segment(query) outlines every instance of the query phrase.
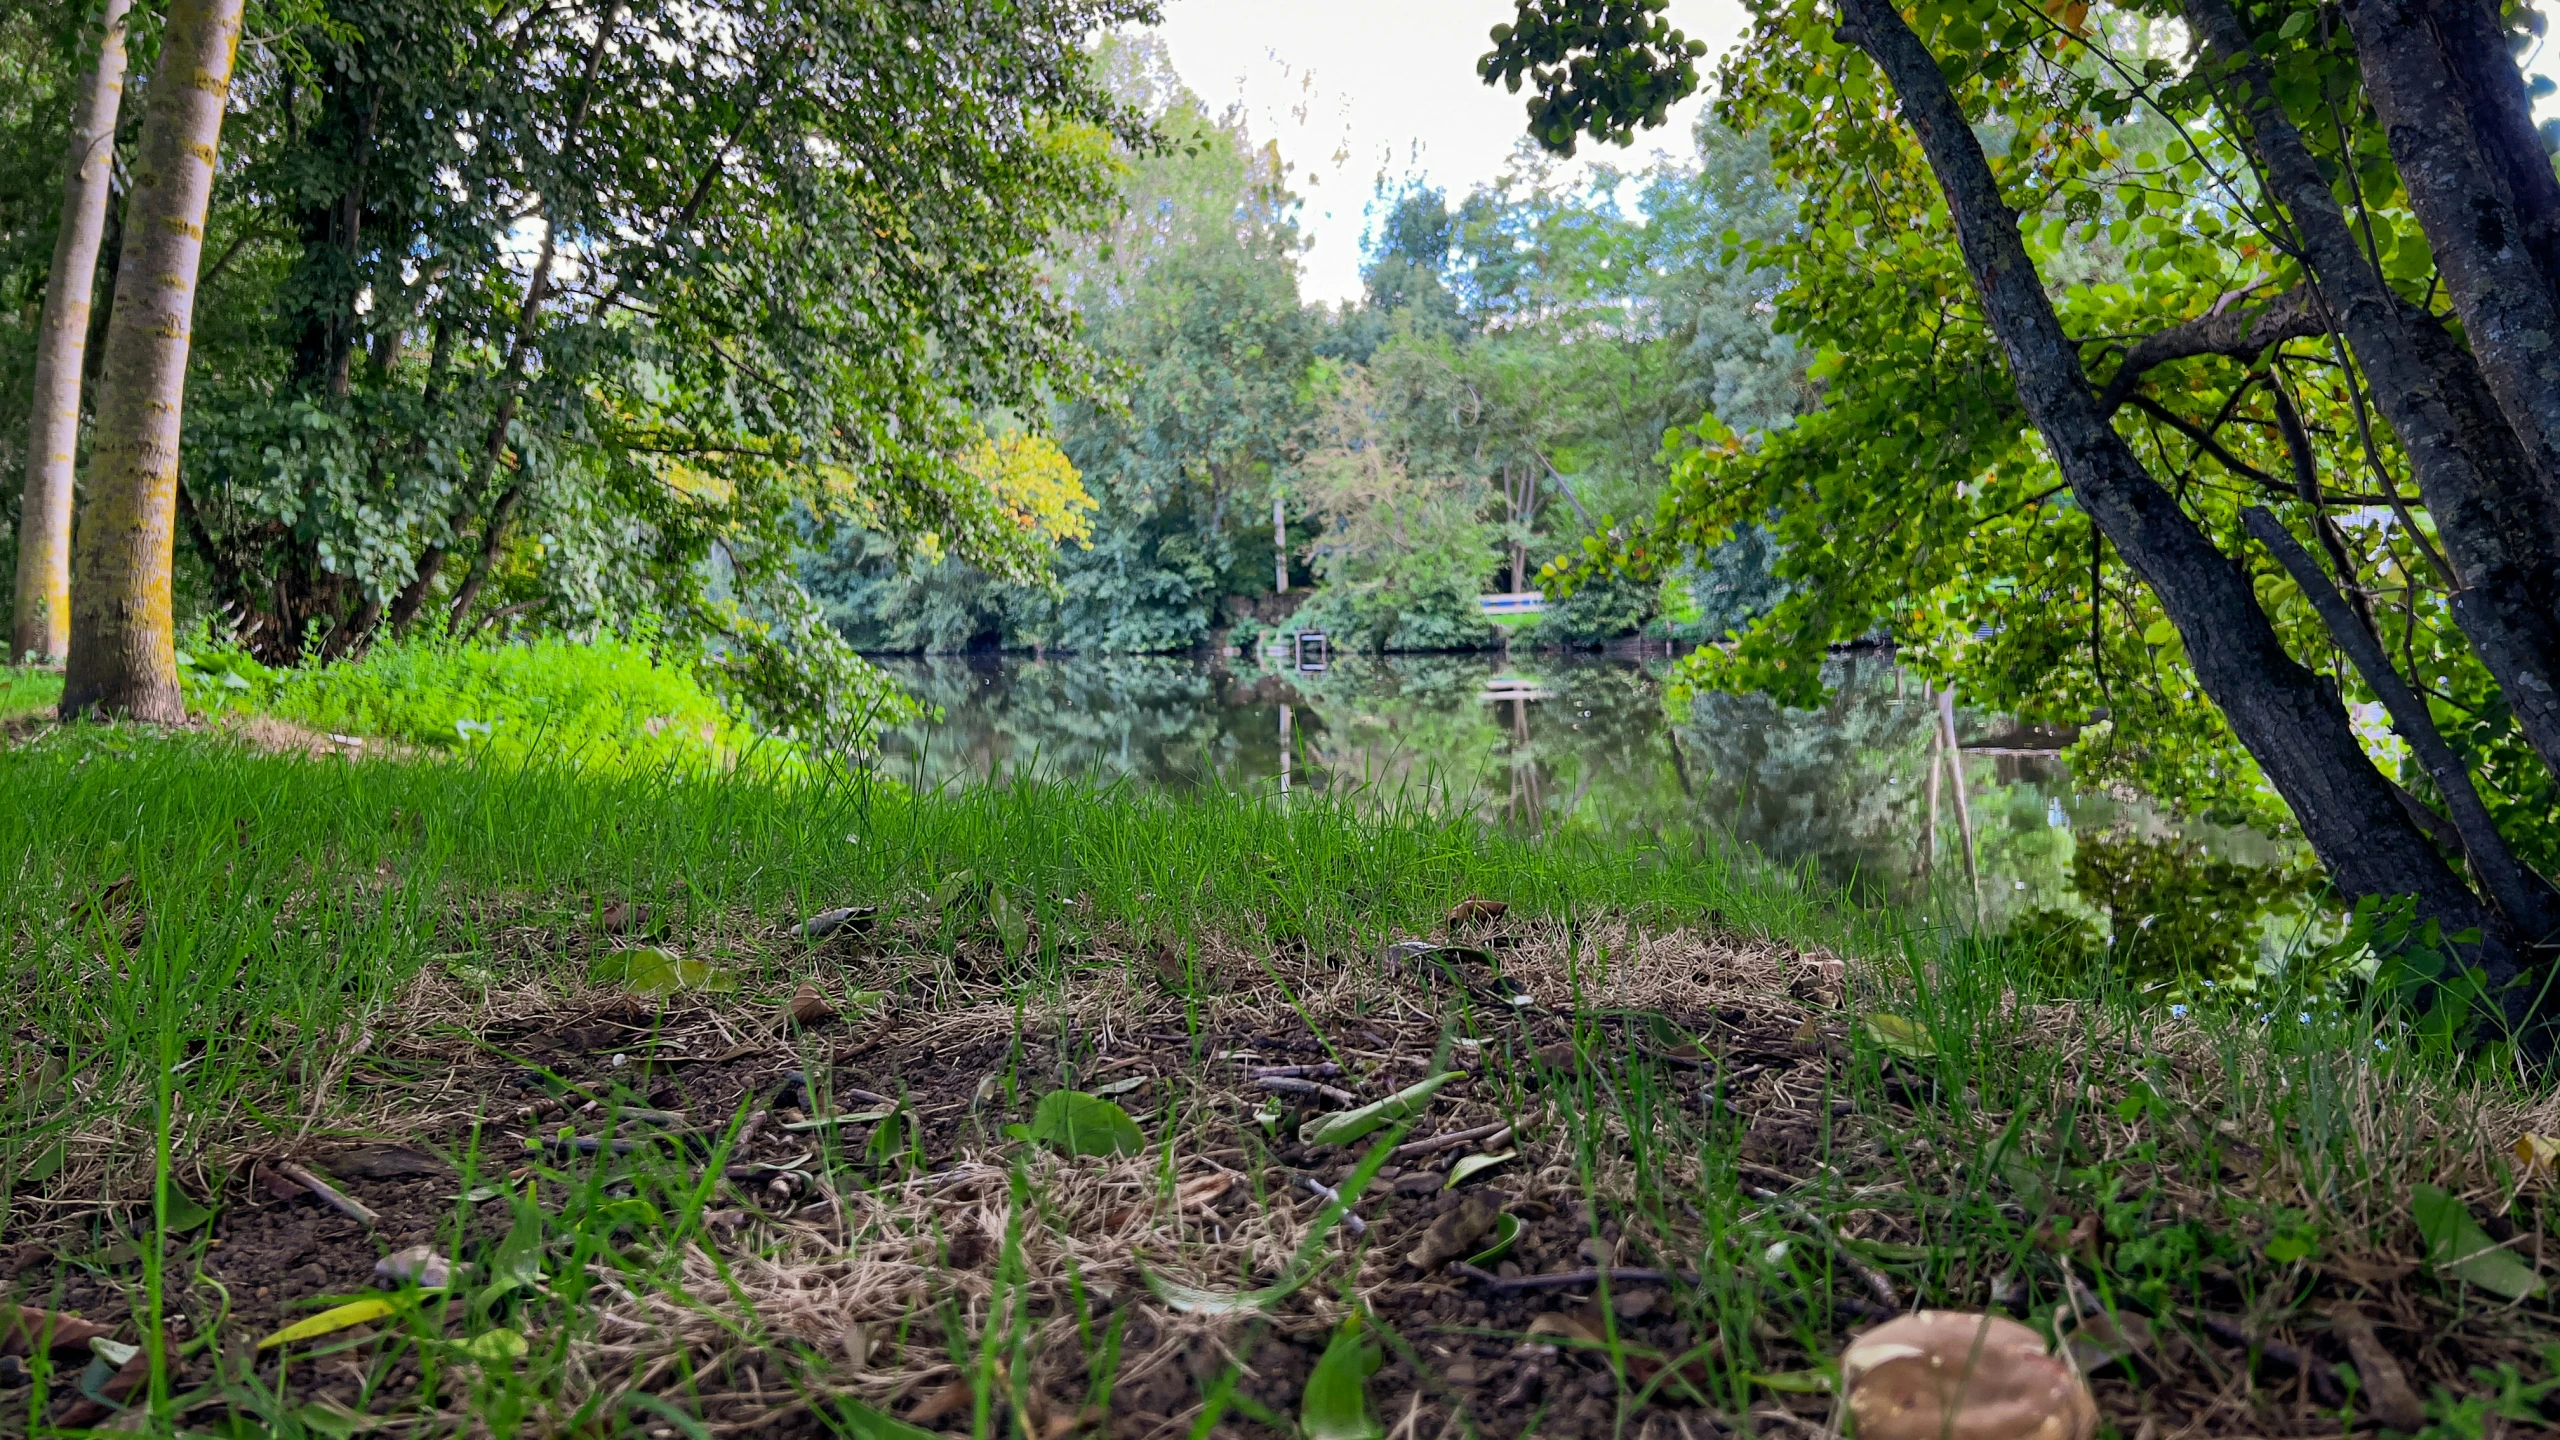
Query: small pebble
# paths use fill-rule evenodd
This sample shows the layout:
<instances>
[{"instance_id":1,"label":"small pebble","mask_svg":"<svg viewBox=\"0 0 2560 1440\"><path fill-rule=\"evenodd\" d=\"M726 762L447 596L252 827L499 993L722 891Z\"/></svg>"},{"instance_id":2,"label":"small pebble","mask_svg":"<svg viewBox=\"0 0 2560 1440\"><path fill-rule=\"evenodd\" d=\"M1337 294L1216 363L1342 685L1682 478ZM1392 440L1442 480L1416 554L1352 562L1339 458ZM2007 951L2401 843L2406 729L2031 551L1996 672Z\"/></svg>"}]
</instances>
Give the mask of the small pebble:
<instances>
[{"instance_id":1,"label":"small pebble","mask_svg":"<svg viewBox=\"0 0 2560 1440\"><path fill-rule=\"evenodd\" d=\"M1630 1321L1639 1320L1653 1313L1660 1301L1657 1292L1650 1290L1632 1290L1615 1295L1612 1308L1620 1319Z\"/></svg>"},{"instance_id":2,"label":"small pebble","mask_svg":"<svg viewBox=\"0 0 2560 1440\"><path fill-rule=\"evenodd\" d=\"M1613 1395L1616 1390L1616 1381L1613 1373L1605 1369L1592 1372L1585 1377L1583 1385L1588 1394L1597 1399L1604 1399Z\"/></svg>"},{"instance_id":3,"label":"small pebble","mask_svg":"<svg viewBox=\"0 0 2560 1440\"><path fill-rule=\"evenodd\" d=\"M1418 1171L1403 1176L1394 1182L1393 1189L1398 1195L1413 1196L1429 1195L1439 1190L1443 1183L1443 1177L1436 1173L1428 1171Z\"/></svg>"},{"instance_id":4,"label":"small pebble","mask_svg":"<svg viewBox=\"0 0 2560 1440\"><path fill-rule=\"evenodd\" d=\"M1461 1360L1448 1365L1443 1373L1443 1377L1450 1385L1465 1386L1473 1386L1479 1383L1480 1375L1474 1362L1470 1360Z\"/></svg>"}]
</instances>

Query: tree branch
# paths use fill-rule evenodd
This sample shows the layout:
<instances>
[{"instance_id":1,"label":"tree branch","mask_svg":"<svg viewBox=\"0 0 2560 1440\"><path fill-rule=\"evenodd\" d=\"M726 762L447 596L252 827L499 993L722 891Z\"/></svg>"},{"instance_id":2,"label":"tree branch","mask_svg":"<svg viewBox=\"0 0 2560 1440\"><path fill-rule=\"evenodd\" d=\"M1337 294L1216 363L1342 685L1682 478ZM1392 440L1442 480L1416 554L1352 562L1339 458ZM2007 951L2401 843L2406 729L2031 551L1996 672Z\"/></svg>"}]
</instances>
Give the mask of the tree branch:
<instances>
[{"instance_id":1,"label":"tree branch","mask_svg":"<svg viewBox=\"0 0 2560 1440\"><path fill-rule=\"evenodd\" d=\"M2099 396L2100 410L2112 414L2132 397L2134 387L2147 371L2172 361L2216 354L2248 364L2274 343L2322 334L2326 329L2309 288L2298 286L2261 305L2231 304L2236 295L2225 295L2207 315L2144 337L2131 347Z\"/></svg>"}]
</instances>

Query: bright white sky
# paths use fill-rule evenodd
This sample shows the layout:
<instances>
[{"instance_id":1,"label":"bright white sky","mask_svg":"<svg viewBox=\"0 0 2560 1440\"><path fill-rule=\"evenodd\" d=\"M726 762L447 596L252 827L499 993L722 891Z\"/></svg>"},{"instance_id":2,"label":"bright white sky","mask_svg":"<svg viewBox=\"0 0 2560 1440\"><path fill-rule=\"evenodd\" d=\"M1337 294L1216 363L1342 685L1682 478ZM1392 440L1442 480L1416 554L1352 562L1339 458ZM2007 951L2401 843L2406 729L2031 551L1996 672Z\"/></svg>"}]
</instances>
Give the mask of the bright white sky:
<instances>
[{"instance_id":1,"label":"bright white sky","mask_svg":"<svg viewBox=\"0 0 2560 1440\"><path fill-rule=\"evenodd\" d=\"M1515 14L1514 0L1168 0L1161 33L1183 80L1215 111L1242 99L1255 139L1276 138L1304 203L1302 225L1312 243L1304 258L1303 294L1310 300L1337 302L1360 295L1361 238L1378 177L1420 175L1457 197L1500 174L1525 127L1525 97L1479 81L1473 65L1489 47L1488 30ZM1741 33L1748 17L1740 0L1670 0L1670 22L1710 46L1702 76ZM1702 99L1694 97L1627 150L1584 143L1580 156L1640 166L1656 148L1684 154Z\"/></svg>"}]
</instances>

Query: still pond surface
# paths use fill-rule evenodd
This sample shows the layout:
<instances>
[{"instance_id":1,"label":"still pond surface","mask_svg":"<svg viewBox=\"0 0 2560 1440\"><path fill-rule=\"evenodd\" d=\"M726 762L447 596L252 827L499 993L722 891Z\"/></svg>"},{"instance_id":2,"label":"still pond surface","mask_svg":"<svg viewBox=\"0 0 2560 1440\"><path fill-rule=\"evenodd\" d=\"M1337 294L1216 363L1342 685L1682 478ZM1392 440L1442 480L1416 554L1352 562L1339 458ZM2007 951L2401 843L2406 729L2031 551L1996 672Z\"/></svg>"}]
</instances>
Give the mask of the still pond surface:
<instances>
[{"instance_id":1,"label":"still pond surface","mask_svg":"<svg viewBox=\"0 0 2560 1440\"><path fill-rule=\"evenodd\" d=\"M1778 859L1883 900L1972 904L1961 854L1964 822L1972 828L1985 923L2048 907L2085 909L2071 882L2074 836L2107 832L2168 839L2174 828L2146 805L2075 788L2057 752L2065 737L1957 710L1964 805L1941 761L1944 731L1940 707L1884 656L1854 656L1831 662L1832 701L1820 710L1790 710L1760 696L1707 695L1676 718L1664 703L1668 660L1539 655L1336 656L1320 674L1172 657L884 657L882 665L942 714L893 734L890 770L919 786L965 785L1017 775L1074 776L1174 788L1214 785L1471 813L1486 824L1549 832L1570 826L1631 833L1703 821ZM2217 854L2257 864L2278 858L2271 843L2245 832L2190 830Z\"/></svg>"}]
</instances>

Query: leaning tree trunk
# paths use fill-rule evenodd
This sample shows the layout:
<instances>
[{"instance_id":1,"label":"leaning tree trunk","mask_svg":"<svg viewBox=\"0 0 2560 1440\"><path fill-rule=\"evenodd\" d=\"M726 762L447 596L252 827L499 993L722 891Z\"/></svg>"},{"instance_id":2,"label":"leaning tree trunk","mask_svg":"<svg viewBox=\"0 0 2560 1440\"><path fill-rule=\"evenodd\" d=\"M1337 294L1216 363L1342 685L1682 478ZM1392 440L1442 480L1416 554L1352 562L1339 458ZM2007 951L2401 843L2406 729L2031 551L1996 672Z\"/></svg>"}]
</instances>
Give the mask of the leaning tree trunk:
<instances>
[{"instance_id":1,"label":"leaning tree trunk","mask_svg":"<svg viewBox=\"0 0 2560 1440\"><path fill-rule=\"evenodd\" d=\"M9 659L59 660L68 649L73 498L81 387L96 267L110 196L114 135L126 71L125 22L131 0L108 0L98 63L82 86L69 151L62 212L38 335L25 497L21 513L13 631Z\"/></svg>"},{"instance_id":2,"label":"leaning tree trunk","mask_svg":"<svg viewBox=\"0 0 2560 1440\"><path fill-rule=\"evenodd\" d=\"M2248 578L2219 551L2147 470L2101 410L2021 239L2015 216L1937 60L1888 0L1841 0L1842 37L1870 55L1892 85L1949 205L1965 260L2022 402L2080 503L2154 592L2181 636L2202 686L2289 806L2326 870L2347 895L2414 896L2420 917L2438 921L2447 935L2478 928L2485 938L2470 957L2511 1020L2523 1019L2518 954L2506 927L2459 879L2401 809L2390 785L2364 753L2333 687L2291 657L2256 601Z\"/></svg>"},{"instance_id":3,"label":"leaning tree trunk","mask_svg":"<svg viewBox=\"0 0 2560 1440\"><path fill-rule=\"evenodd\" d=\"M2306 264L2371 385L2373 400L2400 440L2453 569L2452 615L2504 695L2527 741L2549 766L2560 771L2560 523L2515 432L2506 424L2478 365L2436 319L2390 290L2371 267L2319 165L2275 94L2273 80L2229 0L2184 0L2188 24L2206 44L2209 64L2227 68L2271 193L2294 219Z\"/></svg>"},{"instance_id":4,"label":"leaning tree trunk","mask_svg":"<svg viewBox=\"0 0 2560 1440\"><path fill-rule=\"evenodd\" d=\"M81 584L75 599L62 713L68 717L94 711L168 723L185 718L175 667L171 583L182 412L193 303L219 140L242 20L243 0L174 0L150 90L126 221L112 320L107 335L88 505L78 535Z\"/></svg>"}]
</instances>

